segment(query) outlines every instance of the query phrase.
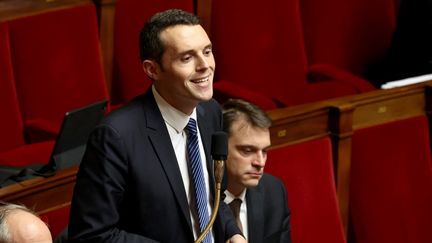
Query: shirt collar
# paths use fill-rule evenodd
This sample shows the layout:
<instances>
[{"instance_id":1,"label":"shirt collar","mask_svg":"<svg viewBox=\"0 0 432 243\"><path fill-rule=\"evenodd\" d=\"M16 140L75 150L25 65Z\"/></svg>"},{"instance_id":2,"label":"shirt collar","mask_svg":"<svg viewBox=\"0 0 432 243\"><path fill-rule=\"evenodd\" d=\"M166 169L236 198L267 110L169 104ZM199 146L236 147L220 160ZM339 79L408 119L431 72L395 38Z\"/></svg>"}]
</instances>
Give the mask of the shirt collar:
<instances>
[{"instance_id":1,"label":"shirt collar","mask_svg":"<svg viewBox=\"0 0 432 243\"><path fill-rule=\"evenodd\" d=\"M227 204L231 203L234 199L238 198L242 200L242 202L245 202L246 191L246 187L238 197L234 196L232 193L227 190L225 190L225 194L226 196L225 201Z\"/></svg>"},{"instance_id":2,"label":"shirt collar","mask_svg":"<svg viewBox=\"0 0 432 243\"><path fill-rule=\"evenodd\" d=\"M163 118L171 127L175 129L177 133L181 133L184 129L188 123L190 118L194 118L197 122L196 108L195 108L190 116L183 113L172 106L167 102L163 99L163 98L157 91L153 84L152 89L152 91L159 109L161 112Z\"/></svg>"}]
</instances>

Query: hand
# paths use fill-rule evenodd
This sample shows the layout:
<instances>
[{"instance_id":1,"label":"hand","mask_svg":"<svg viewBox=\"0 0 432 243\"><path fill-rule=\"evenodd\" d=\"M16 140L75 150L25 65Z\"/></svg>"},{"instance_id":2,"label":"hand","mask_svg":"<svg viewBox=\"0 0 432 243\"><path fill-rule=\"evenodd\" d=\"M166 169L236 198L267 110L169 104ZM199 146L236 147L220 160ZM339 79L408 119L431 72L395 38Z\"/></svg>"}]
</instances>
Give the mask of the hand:
<instances>
[{"instance_id":1,"label":"hand","mask_svg":"<svg viewBox=\"0 0 432 243\"><path fill-rule=\"evenodd\" d=\"M242 235L238 234L237 234L233 236L225 243L247 243L247 241Z\"/></svg>"}]
</instances>

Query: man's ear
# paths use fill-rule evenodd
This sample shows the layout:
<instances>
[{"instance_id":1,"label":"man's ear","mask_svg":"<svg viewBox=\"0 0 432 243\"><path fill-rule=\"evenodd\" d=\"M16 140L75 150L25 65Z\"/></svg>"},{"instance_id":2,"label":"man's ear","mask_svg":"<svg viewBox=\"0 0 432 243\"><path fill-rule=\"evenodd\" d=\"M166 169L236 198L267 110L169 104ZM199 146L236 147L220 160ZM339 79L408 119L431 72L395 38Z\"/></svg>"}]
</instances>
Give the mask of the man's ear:
<instances>
[{"instance_id":1,"label":"man's ear","mask_svg":"<svg viewBox=\"0 0 432 243\"><path fill-rule=\"evenodd\" d=\"M159 72L159 67L158 63L152 60L145 60L142 62L142 66L144 71L150 79L154 80L158 80L157 79Z\"/></svg>"}]
</instances>

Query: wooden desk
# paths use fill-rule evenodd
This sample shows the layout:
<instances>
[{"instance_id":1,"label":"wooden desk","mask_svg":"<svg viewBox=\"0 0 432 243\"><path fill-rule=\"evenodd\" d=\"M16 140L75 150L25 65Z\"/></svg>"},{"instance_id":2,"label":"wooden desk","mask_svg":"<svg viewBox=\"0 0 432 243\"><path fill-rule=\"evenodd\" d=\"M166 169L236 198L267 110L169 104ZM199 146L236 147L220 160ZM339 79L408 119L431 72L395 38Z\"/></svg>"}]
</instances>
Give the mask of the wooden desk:
<instances>
[{"instance_id":1,"label":"wooden desk","mask_svg":"<svg viewBox=\"0 0 432 243\"><path fill-rule=\"evenodd\" d=\"M70 205L78 167L76 166L58 172L54 176L47 178L35 178L11 185L0 189L0 200L7 202L22 204L36 211L36 213L41 214L66 206Z\"/></svg>"}]
</instances>

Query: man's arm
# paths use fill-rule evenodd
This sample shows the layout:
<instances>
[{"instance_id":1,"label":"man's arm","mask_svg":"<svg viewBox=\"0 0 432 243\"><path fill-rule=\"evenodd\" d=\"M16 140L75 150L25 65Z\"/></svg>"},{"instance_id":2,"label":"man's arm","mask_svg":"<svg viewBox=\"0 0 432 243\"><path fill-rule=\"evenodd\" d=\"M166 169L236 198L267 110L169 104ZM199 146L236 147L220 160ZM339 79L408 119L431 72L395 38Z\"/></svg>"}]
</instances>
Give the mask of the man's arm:
<instances>
[{"instance_id":1,"label":"man's arm","mask_svg":"<svg viewBox=\"0 0 432 243\"><path fill-rule=\"evenodd\" d=\"M117 227L120 217L119 207L122 202L126 184L127 173L127 168L122 141L116 132L107 126L99 126L91 135L78 174L72 202L69 226L69 242L90 242L94 243L101 242L157 242L139 235L126 232Z\"/></svg>"}]
</instances>

